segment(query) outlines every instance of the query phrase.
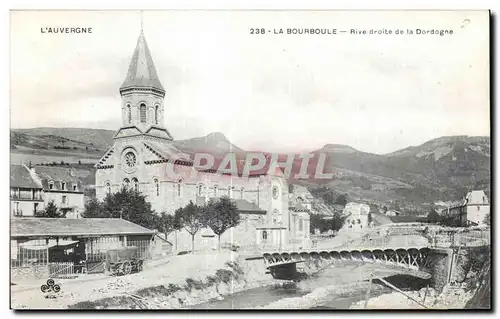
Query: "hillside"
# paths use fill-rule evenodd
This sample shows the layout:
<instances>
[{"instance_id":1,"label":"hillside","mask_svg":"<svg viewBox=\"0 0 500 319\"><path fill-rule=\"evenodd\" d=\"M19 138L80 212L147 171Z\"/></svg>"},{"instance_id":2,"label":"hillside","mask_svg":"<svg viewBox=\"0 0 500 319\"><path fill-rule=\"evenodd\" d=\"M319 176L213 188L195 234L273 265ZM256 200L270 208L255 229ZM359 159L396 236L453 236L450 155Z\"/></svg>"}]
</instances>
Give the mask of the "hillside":
<instances>
[{"instance_id":1,"label":"hillside","mask_svg":"<svg viewBox=\"0 0 500 319\"><path fill-rule=\"evenodd\" d=\"M317 157L322 153L326 154L326 170L334 173L334 180L312 180L299 182L310 189L326 187L336 194L345 194L350 201L370 202L375 205L417 213L425 211L437 200L449 200L458 199L471 189L485 189L488 195L491 181L490 158L491 154L490 137L451 136L434 139L417 146L409 147L389 154L379 155L360 151L346 145L328 144L313 152ZM15 163L31 161L35 164L44 163L64 162L88 164L95 163L112 143L115 131L71 128L36 128L11 131L11 162ZM175 146L186 153L205 152L220 156L228 152L234 152L243 157L246 151L233 144L221 133L211 133L206 136L174 141ZM299 172L300 163L296 162L293 171ZM312 167L315 159L310 162Z\"/></svg>"},{"instance_id":2,"label":"hillside","mask_svg":"<svg viewBox=\"0 0 500 319\"><path fill-rule=\"evenodd\" d=\"M113 137L116 132L112 130L80 128L55 128L39 127L41 128L21 129L12 129L11 132L19 133L23 133L27 135L43 137L44 136L56 136L70 140L79 142L93 146L105 148L112 144Z\"/></svg>"}]
</instances>

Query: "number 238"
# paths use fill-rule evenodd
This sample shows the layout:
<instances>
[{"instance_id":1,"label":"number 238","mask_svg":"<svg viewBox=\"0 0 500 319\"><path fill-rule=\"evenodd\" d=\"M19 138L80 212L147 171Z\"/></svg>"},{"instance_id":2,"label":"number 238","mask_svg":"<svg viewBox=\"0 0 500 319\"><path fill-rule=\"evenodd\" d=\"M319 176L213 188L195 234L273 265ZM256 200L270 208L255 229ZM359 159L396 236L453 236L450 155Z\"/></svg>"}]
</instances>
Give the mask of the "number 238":
<instances>
[{"instance_id":1,"label":"number 238","mask_svg":"<svg viewBox=\"0 0 500 319\"><path fill-rule=\"evenodd\" d=\"M250 34L265 34L265 31L267 31L263 28L251 28L250 30Z\"/></svg>"}]
</instances>

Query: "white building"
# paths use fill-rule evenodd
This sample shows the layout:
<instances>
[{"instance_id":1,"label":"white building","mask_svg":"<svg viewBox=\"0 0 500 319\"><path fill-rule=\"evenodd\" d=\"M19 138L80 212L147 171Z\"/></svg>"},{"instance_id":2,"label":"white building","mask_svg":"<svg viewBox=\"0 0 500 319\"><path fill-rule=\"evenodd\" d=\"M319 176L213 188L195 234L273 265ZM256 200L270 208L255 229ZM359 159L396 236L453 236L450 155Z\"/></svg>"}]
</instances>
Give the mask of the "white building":
<instances>
[{"instance_id":1,"label":"white building","mask_svg":"<svg viewBox=\"0 0 500 319\"><path fill-rule=\"evenodd\" d=\"M71 168L61 167L38 166L30 168L24 165L11 165L10 183L11 191L11 204L12 216L17 217L34 217L36 213L42 211L52 200L59 210L65 213L66 218L80 218L80 213L84 211L84 196L81 183L78 178L74 176Z\"/></svg>"},{"instance_id":2,"label":"white building","mask_svg":"<svg viewBox=\"0 0 500 319\"><path fill-rule=\"evenodd\" d=\"M489 200L484 191L480 190L469 191L465 198L466 202L467 221L473 224L480 225L484 224L485 218L490 212L490 205Z\"/></svg>"},{"instance_id":3,"label":"white building","mask_svg":"<svg viewBox=\"0 0 500 319\"><path fill-rule=\"evenodd\" d=\"M345 209L344 207L343 215L347 217L341 231L366 231L369 227L368 217L369 215L370 209L369 205L351 202L351 203L346 204Z\"/></svg>"}]
</instances>

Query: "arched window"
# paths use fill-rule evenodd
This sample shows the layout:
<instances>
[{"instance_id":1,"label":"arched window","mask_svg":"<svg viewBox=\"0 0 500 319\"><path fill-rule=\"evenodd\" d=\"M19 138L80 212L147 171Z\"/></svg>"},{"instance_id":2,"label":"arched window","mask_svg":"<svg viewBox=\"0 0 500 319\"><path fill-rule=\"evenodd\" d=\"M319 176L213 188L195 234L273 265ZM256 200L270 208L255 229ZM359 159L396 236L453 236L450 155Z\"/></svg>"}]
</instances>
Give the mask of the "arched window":
<instances>
[{"instance_id":1,"label":"arched window","mask_svg":"<svg viewBox=\"0 0 500 319\"><path fill-rule=\"evenodd\" d=\"M158 179L155 178L154 180L154 184L156 192L156 196L159 196L159 183Z\"/></svg>"},{"instance_id":2,"label":"arched window","mask_svg":"<svg viewBox=\"0 0 500 319\"><path fill-rule=\"evenodd\" d=\"M66 183L65 182L61 182L61 188L62 190L66 190Z\"/></svg>"},{"instance_id":3,"label":"arched window","mask_svg":"<svg viewBox=\"0 0 500 319\"><path fill-rule=\"evenodd\" d=\"M108 182L107 181L105 185L107 193L107 194L111 194L111 184Z\"/></svg>"},{"instance_id":4,"label":"arched window","mask_svg":"<svg viewBox=\"0 0 500 319\"><path fill-rule=\"evenodd\" d=\"M244 199L244 189L245 188L241 187L240 192L240 198L243 199Z\"/></svg>"},{"instance_id":5,"label":"arched window","mask_svg":"<svg viewBox=\"0 0 500 319\"><path fill-rule=\"evenodd\" d=\"M180 198L182 191L182 180L179 180L177 184L177 194Z\"/></svg>"},{"instance_id":6,"label":"arched window","mask_svg":"<svg viewBox=\"0 0 500 319\"><path fill-rule=\"evenodd\" d=\"M204 185L200 184L198 186L198 195L201 196L202 194L202 190L203 186Z\"/></svg>"},{"instance_id":7,"label":"arched window","mask_svg":"<svg viewBox=\"0 0 500 319\"><path fill-rule=\"evenodd\" d=\"M228 186L227 195L228 198L232 198L232 191L233 187L232 186Z\"/></svg>"},{"instance_id":8,"label":"arched window","mask_svg":"<svg viewBox=\"0 0 500 319\"><path fill-rule=\"evenodd\" d=\"M157 104L155 107L155 124L158 124L159 111L159 107Z\"/></svg>"},{"instance_id":9,"label":"arched window","mask_svg":"<svg viewBox=\"0 0 500 319\"><path fill-rule=\"evenodd\" d=\"M265 240L267 240L268 236L267 231L264 230L262 233L262 238Z\"/></svg>"},{"instance_id":10,"label":"arched window","mask_svg":"<svg viewBox=\"0 0 500 319\"><path fill-rule=\"evenodd\" d=\"M218 186L216 185L213 187L214 197L217 197L217 194Z\"/></svg>"},{"instance_id":11,"label":"arched window","mask_svg":"<svg viewBox=\"0 0 500 319\"><path fill-rule=\"evenodd\" d=\"M134 188L134 189L137 193L139 190L139 183L137 179L138 178L133 178L132 181Z\"/></svg>"},{"instance_id":12,"label":"arched window","mask_svg":"<svg viewBox=\"0 0 500 319\"><path fill-rule=\"evenodd\" d=\"M146 112L147 112L146 106L145 104L141 104L140 107L140 122L142 123L146 123L147 116Z\"/></svg>"},{"instance_id":13,"label":"arched window","mask_svg":"<svg viewBox=\"0 0 500 319\"><path fill-rule=\"evenodd\" d=\"M131 107L130 105L127 105L127 113L128 123L130 124L132 120Z\"/></svg>"},{"instance_id":14,"label":"arched window","mask_svg":"<svg viewBox=\"0 0 500 319\"><path fill-rule=\"evenodd\" d=\"M123 181L123 186L126 188L128 188L130 184L130 180L127 178L126 177Z\"/></svg>"}]
</instances>

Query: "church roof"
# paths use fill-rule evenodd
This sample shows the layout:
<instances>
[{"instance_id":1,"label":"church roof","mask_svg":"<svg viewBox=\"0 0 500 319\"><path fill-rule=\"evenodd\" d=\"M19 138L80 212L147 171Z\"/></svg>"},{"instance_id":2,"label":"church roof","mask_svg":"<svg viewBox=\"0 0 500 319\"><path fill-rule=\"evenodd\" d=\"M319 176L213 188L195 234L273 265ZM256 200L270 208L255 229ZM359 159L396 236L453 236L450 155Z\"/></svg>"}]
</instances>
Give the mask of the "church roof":
<instances>
[{"instance_id":1,"label":"church roof","mask_svg":"<svg viewBox=\"0 0 500 319\"><path fill-rule=\"evenodd\" d=\"M132 57L125 81L120 88L120 91L124 89L137 87L142 88L152 88L160 90L164 92L165 91L158 77L154 63L143 32L142 31L138 39L137 44Z\"/></svg>"}]
</instances>

